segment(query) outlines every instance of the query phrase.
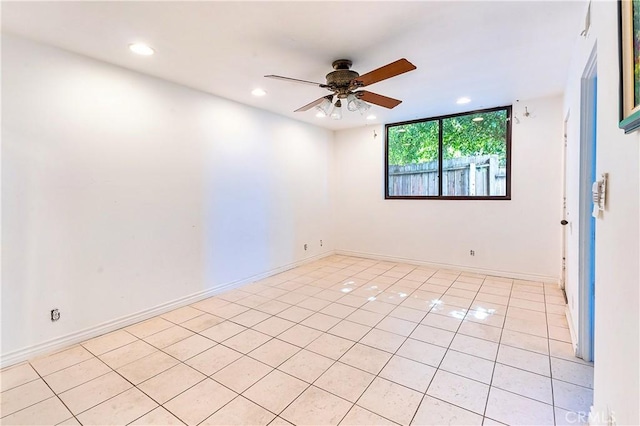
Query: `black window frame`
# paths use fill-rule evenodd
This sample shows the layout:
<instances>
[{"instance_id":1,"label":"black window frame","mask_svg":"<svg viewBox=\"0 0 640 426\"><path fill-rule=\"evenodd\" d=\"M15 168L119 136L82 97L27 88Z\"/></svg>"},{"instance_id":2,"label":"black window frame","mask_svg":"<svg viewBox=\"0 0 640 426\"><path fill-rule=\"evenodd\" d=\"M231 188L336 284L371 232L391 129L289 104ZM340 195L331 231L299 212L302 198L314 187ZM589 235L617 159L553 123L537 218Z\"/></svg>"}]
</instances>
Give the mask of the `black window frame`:
<instances>
[{"instance_id":1,"label":"black window frame","mask_svg":"<svg viewBox=\"0 0 640 426\"><path fill-rule=\"evenodd\" d=\"M512 119L512 105L503 106L476 110L453 114L444 115L401 122L389 123L385 124L385 138L384 173L385 177L384 182L384 189L385 199L408 199L412 200L419 199L448 200L501 200L499 201L511 200L511 179ZM458 195L454 196L448 196L442 195L443 191L441 178L443 171L443 131L442 120L461 116L492 112L505 110L507 114L506 123L506 180L505 195L497 196L462 196ZM438 196L430 195L414 196L408 195L389 195L389 129L393 127L430 121L438 121L439 128L438 145Z\"/></svg>"}]
</instances>

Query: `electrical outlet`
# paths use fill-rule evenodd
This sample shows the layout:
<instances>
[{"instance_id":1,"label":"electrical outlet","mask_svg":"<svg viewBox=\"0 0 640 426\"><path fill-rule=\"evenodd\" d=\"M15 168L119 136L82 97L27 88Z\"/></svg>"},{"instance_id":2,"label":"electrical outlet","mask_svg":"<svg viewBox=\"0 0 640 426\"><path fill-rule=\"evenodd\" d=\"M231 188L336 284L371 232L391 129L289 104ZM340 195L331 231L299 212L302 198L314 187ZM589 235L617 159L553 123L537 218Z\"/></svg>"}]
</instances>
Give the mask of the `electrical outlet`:
<instances>
[{"instance_id":1,"label":"electrical outlet","mask_svg":"<svg viewBox=\"0 0 640 426\"><path fill-rule=\"evenodd\" d=\"M475 256L475 251L474 250L470 250L470 256Z\"/></svg>"},{"instance_id":2,"label":"electrical outlet","mask_svg":"<svg viewBox=\"0 0 640 426\"><path fill-rule=\"evenodd\" d=\"M323 240L320 240L320 247L324 246L323 245Z\"/></svg>"},{"instance_id":3,"label":"electrical outlet","mask_svg":"<svg viewBox=\"0 0 640 426\"><path fill-rule=\"evenodd\" d=\"M307 251L308 247L308 245L306 244L304 244L304 250Z\"/></svg>"},{"instance_id":4,"label":"electrical outlet","mask_svg":"<svg viewBox=\"0 0 640 426\"><path fill-rule=\"evenodd\" d=\"M59 309L55 308L50 311L50 317L52 322L58 321L59 320L61 315Z\"/></svg>"}]
</instances>

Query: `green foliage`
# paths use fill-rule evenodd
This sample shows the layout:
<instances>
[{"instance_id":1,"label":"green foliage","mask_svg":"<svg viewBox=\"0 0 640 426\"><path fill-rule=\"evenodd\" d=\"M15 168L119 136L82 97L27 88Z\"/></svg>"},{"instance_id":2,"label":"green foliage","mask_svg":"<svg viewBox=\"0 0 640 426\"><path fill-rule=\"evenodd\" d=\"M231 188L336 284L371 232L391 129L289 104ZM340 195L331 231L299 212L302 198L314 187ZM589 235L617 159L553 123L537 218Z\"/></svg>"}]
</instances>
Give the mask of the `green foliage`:
<instances>
[{"instance_id":1,"label":"green foliage","mask_svg":"<svg viewBox=\"0 0 640 426\"><path fill-rule=\"evenodd\" d=\"M506 163L506 136L507 116L505 110L458 116L439 120L435 120L390 127L388 133L389 165L400 165L436 161L438 157L439 125L443 126L443 158L448 159L471 156L495 154L500 155L500 163ZM473 121L473 119L482 117L482 121Z\"/></svg>"}]
</instances>

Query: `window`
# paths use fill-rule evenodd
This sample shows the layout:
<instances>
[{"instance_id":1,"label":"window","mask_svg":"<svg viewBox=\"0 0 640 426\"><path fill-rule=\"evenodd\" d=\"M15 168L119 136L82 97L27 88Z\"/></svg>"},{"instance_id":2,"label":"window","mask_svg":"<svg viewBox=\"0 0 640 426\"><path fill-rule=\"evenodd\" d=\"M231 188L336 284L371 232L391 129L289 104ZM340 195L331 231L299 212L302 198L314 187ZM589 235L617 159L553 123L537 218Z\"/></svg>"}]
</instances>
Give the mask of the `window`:
<instances>
[{"instance_id":1,"label":"window","mask_svg":"<svg viewBox=\"0 0 640 426\"><path fill-rule=\"evenodd\" d=\"M510 194L511 107L507 106L408 122L390 124L386 125L385 198L436 199L492 199L509 200Z\"/></svg>"}]
</instances>

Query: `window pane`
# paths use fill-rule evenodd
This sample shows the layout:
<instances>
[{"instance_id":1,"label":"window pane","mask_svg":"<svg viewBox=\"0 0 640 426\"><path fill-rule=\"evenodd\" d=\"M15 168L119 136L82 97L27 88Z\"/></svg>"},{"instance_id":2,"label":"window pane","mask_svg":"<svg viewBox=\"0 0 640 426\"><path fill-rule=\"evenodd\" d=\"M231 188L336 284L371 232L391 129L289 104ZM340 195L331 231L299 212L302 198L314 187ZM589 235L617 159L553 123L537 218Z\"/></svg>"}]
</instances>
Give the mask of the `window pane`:
<instances>
[{"instance_id":1,"label":"window pane","mask_svg":"<svg viewBox=\"0 0 640 426\"><path fill-rule=\"evenodd\" d=\"M506 196L507 130L507 110L500 110L446 118L442 120L443 130L443 177L442 187L444 196Z\"/></svg>"},{"instance_id":2,"label":"window pane","mask_svg":"<svg viewBox=\"0 0 640 426\"><path fill-rule=\"evenodd\" d=\"M438 196L438 168L439 124L438 120L388 127L388 196Z\"/></svg>"}]
</instances>

